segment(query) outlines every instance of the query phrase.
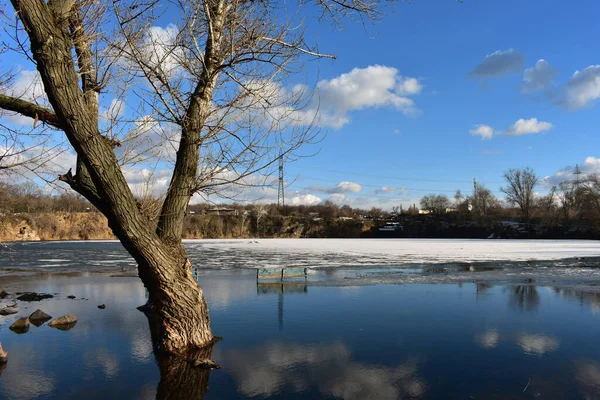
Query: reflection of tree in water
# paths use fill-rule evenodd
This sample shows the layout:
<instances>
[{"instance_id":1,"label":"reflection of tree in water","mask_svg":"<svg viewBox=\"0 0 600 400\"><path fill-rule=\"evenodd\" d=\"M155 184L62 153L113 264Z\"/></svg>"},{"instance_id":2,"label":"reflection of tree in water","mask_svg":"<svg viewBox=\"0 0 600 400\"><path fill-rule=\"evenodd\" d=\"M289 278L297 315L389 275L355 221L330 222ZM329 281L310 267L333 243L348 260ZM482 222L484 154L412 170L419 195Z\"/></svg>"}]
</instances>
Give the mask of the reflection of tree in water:
<instances>
[{"instance_id":1,"label":"reflection of tree in water","mask_svg":"<svg viewBox=\"0 0 600 400\"><path fill-rule=\"evenodd\" d=\"M193 366L189 359L155 353L160 372L160 381L158 385L156 399L181 399L200 400L204 398L208 389L210 370ZM190 356L194 359L210 359L212 351L212 345L201 350Z\"/></svg>"},{"instance_id":2,"label":"reflection of tree in water","mask_svg":"<svg viewBox=\"0 0 600 400\"><path fill-rule=\"evenodd\" d=\"M511 294L509 302L510 306L514 309L522 312L525 311L534 311L538 308L540 300L537 290L536 286L532 285L518 285L511 288Z\"/></svg>"},{"instance_id":3,"label":"reflection of tree in water","mask_svg":"<svg viewBox=\"0 0 600 400\"><path fill-rule=\"evenodd\" d=\"M576 290L570 289L565 289L556 287L554 289L556 293L565 298L572 300L578 301L582 305L587 305L594 311L600 311L600 293L590 292L584 292Z\"/></svg>"},{"instance_id":4,"label":"reflection of tree in water","mask_svg":"<svg viewBox=\"0 0 600 400\"><path fill-rule=\"evenodd\" d=\"M492 286L492 285L485 283L476 283L476 297L478 297L482 295L485 295Z\"/></svg>"},{"instance_id":5,"label":"reflection of tree in water","mask_svg":"<svg viewBox=\"0 0 600 400\"><path fill-rule=\"evenodd\" d=\"M184 356L174 356L162 353L158 347L159 341L159 335L160 323L149 314L147 314L155 358L159 367L160 373L160 379L157 390L156 399L179 399L202 400L207 393L209 381L210 369L203 367L198 367L193 364L200 364L210 360L213 346L210 346L190 352Z\"/></svg>"}]
</instances>

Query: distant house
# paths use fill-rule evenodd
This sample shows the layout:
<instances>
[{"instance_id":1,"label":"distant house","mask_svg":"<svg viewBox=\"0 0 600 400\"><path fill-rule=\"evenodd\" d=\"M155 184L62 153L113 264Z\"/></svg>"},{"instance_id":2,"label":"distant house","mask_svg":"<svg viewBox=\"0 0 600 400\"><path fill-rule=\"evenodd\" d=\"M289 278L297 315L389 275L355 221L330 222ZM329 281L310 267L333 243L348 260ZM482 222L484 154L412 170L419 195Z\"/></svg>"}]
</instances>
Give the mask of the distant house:
<instances>
[{"instance_id":1,"label":"distant house","mask_svg":"<svg viewBox=\"0 0 600 400\"><path fill-rule=\"evenodd\" d=\"M431 213L431 210L429 210L419 209L418 213L422 215L426 215Z\"/></svg>"}]
</instances>

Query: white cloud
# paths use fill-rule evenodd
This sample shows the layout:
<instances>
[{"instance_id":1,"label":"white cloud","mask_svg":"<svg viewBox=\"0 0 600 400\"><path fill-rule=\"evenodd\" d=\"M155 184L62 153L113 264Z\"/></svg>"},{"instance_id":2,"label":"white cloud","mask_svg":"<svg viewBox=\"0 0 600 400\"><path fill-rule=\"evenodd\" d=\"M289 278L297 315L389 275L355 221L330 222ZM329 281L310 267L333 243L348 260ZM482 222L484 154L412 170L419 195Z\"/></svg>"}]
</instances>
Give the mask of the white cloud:
<instances>
[{"instance_id":1,"label":"white cloud","mask_svg":"<svg viewBox=\"0 0 600 400\"><path fill-rule=\"evenodd\" d=\"M100 111L100 117L105 120L110 121L115 121L118 117L122 116L125 110L125 105L123 101L117 98L113 98L110 102L108 107Z\"/></svg>"},{"instance_id":2,"label":"white cloud","mask_svg":"<svg viewBox=\"0 0 600 400\"><path fill-rule=\"evenodd\" d=\"M551 123L543 121L538 121L535 117L527 120L523 119L520 119L513 124L513 125L509 127L506 133L512 136L517 136L529 134L534 134L539 133L550 130L553 126Z\"/></svg>"},{"instance_id":3,"label":"white cloud","mask_svg":"<svg viewBox=\"0 0 600 400\"><path fill-rule=\"evenodd\" d=\"M499 50L486 56L482 62L471 71L469 75L480 78L486 78L500 76L513 72L518 72L523 68L524 62L524 56L519 52L513 49L509 49L504 51Z\"/></svg>"},{"instance_id":4,"label":"white cloud","mask_svg":"<svg viewBox=\"0 0 600 400\"><path fill-rule=\"evenodd\" d=\"M576 167L575 165L569 165L560 169L552 175L543 178L542 182L548 189L565 181L572 181L577 178L574 174ZM577 165L581 173L580 179L583 179L586 175L593 174L600 174L600 158L589 156L584 161L584 162Z\"/></svg>"},{"instance_id":5,"label":"white cloud","mask_svg":"<svg viewBox=\"0 0 600 400\"><path fill-rule=\"evenodd\" d=\"M493 128L491 126L482 124L481 125L477 125L475 129L470 129L469 133L474 136L481 136L482 140L490 140L494 134L495 132Z\"/></svg>"},{"instance_id":6,"label":"white cloud","mask_svg":"<svg viewBox=\"0 0 600 400\"><path fill-rule=\"evenodd\" d=\"M149 28L141 50L141 55L147 57L146 63L153 68L159 67L166 77L171 77L177 73L183 58L183 49L177 43L177 36L180 32L174 24L170 24L165 27L153 26Z\"/></svg>"},{"instance_id":7,"label":"white cloud","mask_svg":"<svg viewBox=\"0 0 600 400\"><path fill-rule=\"evenodd\" d=\"M19 73L14 81L6 91L5 91L8 95L41 105L50 109L50 106L47 100L41 77L37 71L33 70L24 70ZM21 114L6 111L2 111L0 115L3 119L9 123L17 125L33 125L33 119L20 115Z\"/></svg>"},{"instance_id":8,"label":"white cloud","mask_svg":"<svg viewBox=\"0 0 600 400\"><path fill-rule=\"evenodd\" d=\"M535 66L524 71L524 75L522 87L522 92L527 93L543 90L546 90L556 76L556 69L548 64L548 62L543 59L537 61Z\"/></svg>"},{"instance_id":9,"label":"white cloud","mask_svg":"<svg viewBox=\"0 0 600 400\"><path fill-rule=\"evenodd\" d=\"M380 188L375 190L376 195L377 194L386 193L392 193L398 190L399 189L395 186L383 186Z\"/></svg>"},{"instance_id":10,"label":"white cloud","mask_svg":"<svg viewBox=\"0 0 600 400\"><path fill-rule=\"evenodd\" d=\"M543 121L538 121L537 118L532 118L527 120L523 119L519 119L504 132L495 130L493 127L483 124L478 125L473 129L468 132L474 136L480 136L482 140L490 140L492 137L503 134L511 136L519 136L529 134L534 134L544 132L550 130L553 126L551 123Z\"/></svg>"},{"instance_id":11,"label":"white cloud","mask_svg":"<svg viewBox=\"0 0 600 400\"><path fill-rule=\"evenodd\" d=\"M396 88L396 94L407 96L414 95L421 93L423 86L418 79L414 78L405 77L401 77L398 84Z\"/></svg>"},{"instance_id":12,"label":"white cloud","mask_svg":"<svg viewBox=\"0 0 600 400\"><path fill-rule=\"evenodd\" d=\"M358 183L346 181L343 181L333 186L315 185L311 186L306 189L313 191L332 194L357 193L362 191L362 185L358 184Z\"/></svg>"},{"instance_id":13,"label":"white cloud","mask_svg":"<svg viewBox=\"0 0 600 400\"><path fill-rule=\"evenodd\" d=\"M421 83L415 78L401 76L396 68L378 65L374 65L364 68L355 68L351 71L330 80L323 80L318 83L317 88L318 96L320 100L318 121L319 125L339 128L348 123L350 119L348 114L352 111L368 108L387 107L392 107L406 114L414 114L418 111L413 100L408 97L420 93L422 89Z\"/></svg>"},{"instance_id":14,"label":"white cloud","mask_svg":"<svg viewBox=\"0 0 600 400\"><path fill-rule=\"evenodd\" d=\"M580 108L597 99L600 98L600 65L591 65L581 71L576 71L568 81L566 87L566 97L563 103L564 106L575 109Z\"/></svg>"},{"instance_id":15,"label":"white cloud","mask_svg":"<svg viewBox=\"0 0 600 400\"><path fill-rule=\"evenodd\" d=\"M299 205L315 205L321 203L321 198L311 194L306 194L304 195L298 195L294 196L291 200L291 204L296 206Z\"/></svg>"}]
</instances>

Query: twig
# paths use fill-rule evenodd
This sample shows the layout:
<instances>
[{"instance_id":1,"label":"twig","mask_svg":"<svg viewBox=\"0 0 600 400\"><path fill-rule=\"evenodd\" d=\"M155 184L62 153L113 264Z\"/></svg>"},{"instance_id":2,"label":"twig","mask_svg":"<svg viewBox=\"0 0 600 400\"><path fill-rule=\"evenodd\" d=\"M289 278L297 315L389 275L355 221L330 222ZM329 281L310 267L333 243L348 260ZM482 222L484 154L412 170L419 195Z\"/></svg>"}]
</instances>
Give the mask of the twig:
<instances>
[{"instance_id":1,"label":"twig","mask_svg":"<svg viewBox=\"0 0 600 400\"><path fill-rule=\"evenodd\" d=\"M523 390L523 393L526 391L530 384L531 378L530 379L529 377L528 382L526 386Z\"/></svg>"}]
</instances>

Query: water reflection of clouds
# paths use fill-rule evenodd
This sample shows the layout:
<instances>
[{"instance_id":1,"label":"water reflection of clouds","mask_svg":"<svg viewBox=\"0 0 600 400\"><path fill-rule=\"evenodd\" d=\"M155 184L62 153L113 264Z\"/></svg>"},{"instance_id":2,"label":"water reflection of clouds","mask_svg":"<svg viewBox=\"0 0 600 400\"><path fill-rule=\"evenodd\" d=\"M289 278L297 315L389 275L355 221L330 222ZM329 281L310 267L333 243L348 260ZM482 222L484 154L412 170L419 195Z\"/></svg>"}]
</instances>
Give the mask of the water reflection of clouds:
<instances>
[{"instance_id":1,"label":"water reflection of clouds","mask_svg":"<svg viewBox=\"0 0 600 400\"><path fill-rule=\"evenodd\" d=\"M574 362L575 370L575 376L580 386L580 388L586 399L600 398L600 363L590 360L579 360Z\"/></svg>"},{"instance_id":2,"label":"water reflection of clouds","mask_svg":"<svg viewBox=\"0 0 600 400\"><path fill-rule=\"evenodd\" d=\"M238 383L238 391L246 396L271 396L284 389L288 392L299 393L315 387L324 395L347 399L364 399L368 398L389 399L401 398L406 396L417 397L425 394L426 388L424 380L418 376L418 361L408 360L394 367L364 364L352 359L351 351L342 343L334 343L330 345L292 345L280 343L263 344L247 351L227 351L223 353L223 366L234 375Z\"/></svg>"},{"instance_id":3,"label":"water reflection of clouds","mask_svg":"<svg viewBox=\"0 0 600 400\"><path fill-rule=\"evenodd\" d=\"M49 371L43 370L37 370L35 366L28 361L34 359L38 355L31 345L24 345L19 348L19 357L10 356L10 367L5 370L0 381L0 394L5 393L9 398L16 399L27 399L43 397L52 393L55 388L54 379Z\"/></svg>"},{"instance_id":4,"label":"water reflection of clouds","mask_svg":"<svg viewBox=\"0 0 600 400\"><path fill-rule=\"evenodd\" d=\"M102 371L104 375L107 379L113 378L118 375L119 371L119 360L117 356L113 353L106 349L99 349L101 348L89 351L84 354L84 364L91 370L96 370L98 366Z\"/></svg>"},{"instance_id":5,"label":"water reflection of clouds","mask_svg":"<svg viewBox=\"0 0 600 400\"><path fill-rule=\"evenodd\" d=\"M480 334L476 335L475 339L478 344L483 348L488 349L495 348L499 342L500 338L500 335L497 329L490 329Z\"/></svg>"},{"instance_id":6,"label":"water reflection of clouds","mask_svg":"<svg viewBox=\"0 0 600 400\"><path fill-rule=\"evenodd\" d=\"M547 353L555 351L559 348L560 342L558 338L549 335L541 334L535 334L523 332L517 334L514 340L517 347L525 353L530 355L541 356ZM475 335L475 342L484 349L491 349L497 347L502 337L497 329L489 329L481 333Z\"/></svg>"},{"instance_id":7,"label":"water reflection of clouds","mask_svg":"<svg viewBox=\"0 0 600 400\"><path fill-rule=\"evenodd\" d=\"M542 334L519 333L516 338L516 344L526 353L532 355L541 356L547 353L552 352L558 349L560 341L554 337Z\"/></svg>"}]
</instances>

